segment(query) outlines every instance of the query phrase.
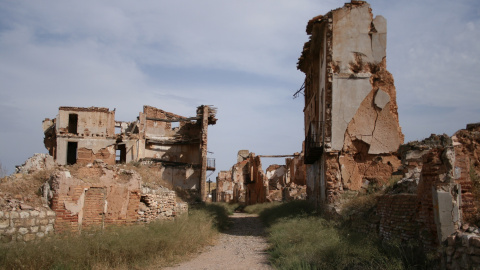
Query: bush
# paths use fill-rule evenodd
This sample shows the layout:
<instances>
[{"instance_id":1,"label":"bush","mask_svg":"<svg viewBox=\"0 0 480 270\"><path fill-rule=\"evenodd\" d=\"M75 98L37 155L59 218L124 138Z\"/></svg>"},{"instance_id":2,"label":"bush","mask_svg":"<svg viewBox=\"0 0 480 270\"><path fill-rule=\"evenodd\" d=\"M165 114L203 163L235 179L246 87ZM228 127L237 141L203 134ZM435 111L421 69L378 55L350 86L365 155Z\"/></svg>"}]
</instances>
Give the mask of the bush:
<instances>
[{"instance_id":1,"label":"bush","mask_svg":"<svg viewBox=\"0 0 480 270\"><path fill-rule=\"evenodd\" d=\"M143 267L152 263L156 265L163 266L173 263L196 251L203 246L212 243L217 232L214 228L211 211L204 209L191 210L189 215L185 215L173 221L159 221L144 225L137 225L117 227L108 227L103 231L92 231L86 232L81 235L59 235L33 243L24 244L22 243L4 244L0 246L0 267L4 269L83 269L130 268Z\"/></svg>"}]
</instances>

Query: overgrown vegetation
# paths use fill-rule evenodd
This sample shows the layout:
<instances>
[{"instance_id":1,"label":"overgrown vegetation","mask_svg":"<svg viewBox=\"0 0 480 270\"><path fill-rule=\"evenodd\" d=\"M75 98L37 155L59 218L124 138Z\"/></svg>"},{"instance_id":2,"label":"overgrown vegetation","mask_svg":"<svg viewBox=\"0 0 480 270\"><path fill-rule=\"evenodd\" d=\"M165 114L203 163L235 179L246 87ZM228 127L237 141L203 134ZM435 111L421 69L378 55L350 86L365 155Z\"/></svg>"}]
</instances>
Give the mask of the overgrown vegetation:
<instances>
[{"instance_id":1,"label":"overgrown vegetation","mask_svg":"<svg viewBox=\"0 0 480 270\"><path fill-rule=\"evenodd\" d=\"M159 267L171 264L195 252L201 247L213 242L218 230L228 227L228 220L227 209L220 205L207 204L196 206L189 214L178 218L174 221L159 221L144 225L137 225L118 227L108 227L103 231L91 231L77 235L58 235L54 237L25 245L21 243L7 244L0 245L0 268L5 269L128 269L142 268L152 264Z\"/></svg>"},{"instance_id":2,"label":"overgrown vegetation","mask_svg":"<svg viewBox=\"0 0 480 270\"><path fill-rule=\"evenodd\" d=\"M428 267L428 262L423 258L418 259L417 250L413 246L396 243L383 243L374 235L359 234L343 219L332 219L315 211L312 205L305 201L295 201L281 204L262 204L245 207L245 211L252 213L259 213L262 220L268 227L268 239L271 244L269 252L271 256L270 259L274 267L278 269L424 269ZM374 197L370 194L359 207L369 207Z\"/></svg>"}]
</instances>

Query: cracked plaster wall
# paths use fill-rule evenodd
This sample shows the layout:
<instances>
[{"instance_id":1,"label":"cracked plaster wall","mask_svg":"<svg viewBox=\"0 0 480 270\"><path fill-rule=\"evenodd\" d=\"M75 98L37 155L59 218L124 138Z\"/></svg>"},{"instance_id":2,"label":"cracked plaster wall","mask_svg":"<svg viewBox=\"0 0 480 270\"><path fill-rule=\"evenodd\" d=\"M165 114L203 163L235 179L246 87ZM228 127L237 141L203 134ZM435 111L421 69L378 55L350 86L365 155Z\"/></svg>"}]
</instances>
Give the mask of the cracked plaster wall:
<instances>
[{"instance_id":1,"label":"cracked plaster wall","mask_svg":"<svg viewBox=\"0 0 480 270\"><path fill-rule=\"evenodd\" d=\"M323 16L318 16L309 21L306 33L311 34L310 41L306 43L297 67L306 74L305 83L305 131L307 137L312 127L317 127L316 133L321 135L317 140L322 144L324 154L316 156L317 160L307 167L307 192L314 197L313 201L339 204L340 195L347 191L361 191L367 183L384 184L401 163L395 153L403 141L404 137L399 126L395 89L393 77L386 69L386 19L381 16L373 17L369 4L363 1L353 1L340 8L332 11ZM319 105L313 105L312 100L316 100Z\"/></svg>"}]
</instances>

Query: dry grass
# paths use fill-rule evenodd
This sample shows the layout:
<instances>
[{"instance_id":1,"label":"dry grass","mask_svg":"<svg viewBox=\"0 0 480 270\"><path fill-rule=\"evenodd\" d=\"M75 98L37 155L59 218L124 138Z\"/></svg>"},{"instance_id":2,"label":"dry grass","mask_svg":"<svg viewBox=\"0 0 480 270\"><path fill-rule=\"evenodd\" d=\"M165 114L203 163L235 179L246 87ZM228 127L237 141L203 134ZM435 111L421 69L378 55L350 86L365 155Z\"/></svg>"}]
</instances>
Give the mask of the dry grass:
<instances>
[{"instance_id":1,"label":"dry grass","mask_svg":"<svg viewBox=\"0 0 480 270\"><path fill-rule=\"evenodd\" d=\"M217 231L214 224L218 223L209 210L204 208L202 209L192 210L190 214L181 217L173 221L154 222L147 225L139 225L124 227L111 227L103 231L90 232L82 235L64 235L24 245L20 243L0 246L0 269L142 269L153 264L157 267L166 266L185 258L198 251L201 247L214 241Z\"/></svg>"}]
</instances>

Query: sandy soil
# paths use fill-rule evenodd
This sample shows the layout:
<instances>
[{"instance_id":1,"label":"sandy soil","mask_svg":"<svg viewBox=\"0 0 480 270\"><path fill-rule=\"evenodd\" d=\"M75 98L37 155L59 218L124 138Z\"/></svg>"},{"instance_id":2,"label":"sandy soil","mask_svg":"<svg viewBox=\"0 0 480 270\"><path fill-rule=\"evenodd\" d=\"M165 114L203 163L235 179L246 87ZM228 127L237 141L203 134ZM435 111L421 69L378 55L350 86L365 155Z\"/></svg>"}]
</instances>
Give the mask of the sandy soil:
<instances>
[{"instance_id":1,"label":"sandy soil","mask_svg":"<svg viewBox=\"0 0 480 270\"><path fill-rule=\"evenodd\" d=\"M221 235L219 240L216 245L208 247L194 259L166 269L172 270L195 269L207 270L218 269L232 269L236 270L245 269L273 269L268 263L266 250L268 245L264 237L264 232L263 227L257 215L241 213L235 213L231 218L233 222L233 226Z\"/></svg>"}]
</instances>

